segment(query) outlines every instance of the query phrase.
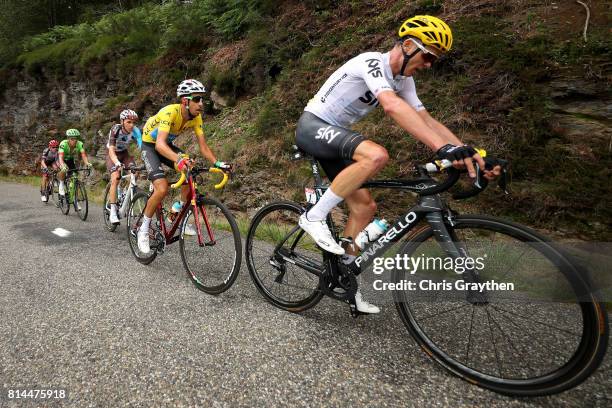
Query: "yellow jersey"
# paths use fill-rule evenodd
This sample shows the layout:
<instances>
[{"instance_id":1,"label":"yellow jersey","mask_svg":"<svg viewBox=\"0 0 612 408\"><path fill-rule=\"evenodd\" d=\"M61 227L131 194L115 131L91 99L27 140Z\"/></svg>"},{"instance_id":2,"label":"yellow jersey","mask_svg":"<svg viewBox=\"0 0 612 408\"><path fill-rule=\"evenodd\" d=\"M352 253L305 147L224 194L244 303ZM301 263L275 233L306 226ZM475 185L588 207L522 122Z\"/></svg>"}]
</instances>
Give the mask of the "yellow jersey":
<instances>
[{"instance_id":1,"label":"yellow jersey","mask_svg":"<svg viewBox=\"0 0 612 408\"><path fill-rule=\"evenodd\" d=\"M197 136L204 136L202 116L198 115L194 118L185 122L181 113L181 104L172 104L163 108L155 115L149 118L146 123L143 130L142 142L155 143L159 129L168 132L167 142L172 142L184 129L192 128Z\"/></svg>"}]
</instances>

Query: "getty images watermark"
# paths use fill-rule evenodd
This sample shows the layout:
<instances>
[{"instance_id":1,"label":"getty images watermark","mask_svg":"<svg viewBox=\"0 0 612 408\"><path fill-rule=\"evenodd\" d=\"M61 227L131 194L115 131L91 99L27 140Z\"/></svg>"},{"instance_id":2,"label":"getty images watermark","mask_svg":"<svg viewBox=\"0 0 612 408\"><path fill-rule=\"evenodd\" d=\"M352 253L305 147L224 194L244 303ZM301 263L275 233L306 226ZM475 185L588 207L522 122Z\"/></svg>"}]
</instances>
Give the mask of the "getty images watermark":
<instances>
[{"instance_id":1,"label":"getty images watermark","mask_svg":"<svg viewBox=\"0 0 612 408\"><path fill-rule=\"evenodd\" d=\"M385 272L394 270L413 275L418 271L435 271L452 272L458 275L462 275L467 272L471 275L476 275L485 268L486 255L474 258L470 257L430 257L423 254L417 257L398 254L394 257L379 257L374 259L373 266L373 273L378 276ZM381 279L375 279L372 284L375 291L468 291L515 291L513 282L498 282L493 279L484 281L469 279L443 280L425 279L416 281L405 279L393 282L386 282Z\"/></svg>"}]
</instances>

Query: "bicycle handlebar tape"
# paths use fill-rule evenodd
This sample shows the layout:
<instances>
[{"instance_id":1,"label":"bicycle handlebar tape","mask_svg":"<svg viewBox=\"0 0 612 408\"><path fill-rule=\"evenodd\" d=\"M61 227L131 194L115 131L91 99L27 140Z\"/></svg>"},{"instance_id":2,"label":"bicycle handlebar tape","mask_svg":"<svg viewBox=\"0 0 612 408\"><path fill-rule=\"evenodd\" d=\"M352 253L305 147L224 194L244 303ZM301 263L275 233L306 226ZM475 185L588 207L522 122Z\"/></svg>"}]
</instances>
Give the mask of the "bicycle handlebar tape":
<instances>
[{"instance_id":1,"label":"bicycle handlebar tape","mask_svg":"<svg viewBox=\"0 0 612 408\"><path fill-rule=\"evenodd\" d=\"M448 176L442 183L432 187L423 190L418 193L422 196L438 194L443 192L447 190L453 186L459 179L460 175L460 171L454 167L450 167L446 169Z\"/></svg>"},{"instance_id":2,"label":"bicycle handlebar tape","mask_svg":"<svg viewBox=\"0 0 612 408\"><path fill-rule=\"evenodd\" d=\"M213 187L216 189L220 189L224 187L227 184L229 177L227 173L220 169L215 167L211 167L210 169L209 167L209 172L217 173L221 173L223 174L223 178L220 183L217 184Z\"/></svg>"},{"instance_id":3,"label":"bicycle handlebar tape","mask_svg":"<svg viewBox=\"0 0 612 408\"><path fill-rule=\"evenodd\" d=\"M181 175L179 179L176 183L172 184L170 188L175 189L179 187L184 183L186 179L186 175L185 172L181 172Z\"/></svg>"}]
</instances>

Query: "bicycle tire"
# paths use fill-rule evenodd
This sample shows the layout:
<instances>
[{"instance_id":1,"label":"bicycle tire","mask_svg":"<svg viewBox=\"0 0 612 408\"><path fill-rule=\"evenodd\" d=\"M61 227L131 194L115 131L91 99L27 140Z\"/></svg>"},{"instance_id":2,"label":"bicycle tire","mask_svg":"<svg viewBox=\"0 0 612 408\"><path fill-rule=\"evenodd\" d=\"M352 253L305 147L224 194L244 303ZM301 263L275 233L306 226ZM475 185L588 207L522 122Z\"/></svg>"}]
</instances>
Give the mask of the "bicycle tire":
<instances>
[{"instance_id":1,"label":"bicycle tire","mask_svg":"<svg viewBox=\"0 0 612 408\"><path fill-rule=\"evenodd\" d=\"M104 201L102 205L102 217L104 220L104 225L107 231L111 232L115 232L117 228L117 224L110 223L110 205L108 202L108 197L110 193L111 183L109 181L104 190ZM118 208L121 204L117 204Z\"/></svg>"},{"instance_id":2,"label":"bicycle tire","mask_svg":"<svg viewBox=\"0 0 612 408\"><path fill-rule=\"evenodd\" d=\"M48 176L48 177L43 194L45 198L45 204L46 206L49 202L50 197L52 200L53 190L53 180L52 178Z\"/></svg>"},{"instance_id":3,"label":"bicycle tire","mask_svg":"<svg viewBox=\"0 0 612 408\"><path fill-rule=\"evenodd\" d=\"M69 199L70 196L68 182L67 184L65 180L64 183L64 190L65 194L63 195L59 194L59 186L58 189L58 201L60 210L64 215L68 215L70 210L70 206Z\"/></svg>"},{"instance_id":4,"label":"bicycle tire","mask_svg":"<svg viewBox=\"0 0 612 408\"><path fill-rule=\"evenodd\" d=\"M86 190L83 183L77 180L74 182L76 183L74 191L74 200L73 204L75 211L79 217L82 221L86 221L88 214L88 199ZM80 209L78 208L80 204Z\"/></svg>"},{"instance_id":5,"label":"bicycle tire","mask_svg":"<svg viewBox=\"0 0 612 408\"><path fill-rule=\"evenodd\" d=\"M298 222L299 216L306 210L298 203L287 201L279 201L265 206L258 211L253 218L248 231L246 242L246 254L248 270L253 282L263 297L274 306L287 311L296 313L301 312L313 307L320 301L324 294L320 289L321 285L320 278L289 263L285 263L281 266L281 270L271 264L275 246L286 236L286 232L294 229ZM302 234L299 240L304 252L311 256L320 254L322 264L323 252L310 238L307 234ZM299 294L290 299L277 292L277 287L281 292L284 284L289 288L303 289L303 294ZM257 249L262 252L263 263L258 260L259 255L255 254L255 240L267 248ZM272 270L272 280L266 278L264 266ZM294 277L292 267L298 269ZM299 286L292 285L294 278ZM287 272L291 272L291 282ZM311 282L304 283L305 279ZM280 214L272 214L277 211ZM279 212L287 212L286 215ZM264 221L269 217L270 221ZM282 221L286 225L281 225Z\"/></svg>"},{"instance_id":6,"label":"bicycle tire","mask_svg":"<svg viewBox=\"0 0 612 408\"><path fill-rule=\"evenodd\" d=\"M469 229L482 231L474 236L485 236L485 232L499 234L525 244L526 250L538 251L552 268L557 268L566 281L559 280L557 284L566 286L581 296L574 306L558 303L564 308L563 313L555 314L555 318L568 322L567 326L555 327L553 316L544 314L549 305L541 301L535 303L539 309L530 314L523 311L527 302L523 302L513 310L487 305L472 305L471 322L468 341L472 340L472 325L475 313L481 313L476 308L485 306L488 321L495 321L494 312L503 317L502 324L511 320L514 330L505 334L509 343L510 336L522 336L527 341L522 347L529 348L528 353L521 354L522 350L515 347L507 355L516 358L523 370L530 363L527 358L540 359L535 367L539 369L545 365L542 356L549 353L554 360L562 359L557 363L558 367L551 371L538 373L532 377L525 375L521 378L502 375L503 366L500 361L506 354L498 351L495 337L501 338L493 329L503 332L501 325L489 325L490 336L498 366L499 376L480 371L471 366L469 357L464 361L459 361L457 348L443 349L444 345L457 340L462 330L458 327L465 321L460 314L458 323L453 326L450 333L441 333L438 339L433 339L437 334L434 329L428 331L427 326L439 325L442 318L439 313L434 324L430 318L417 317L418 310L427 310L422 306L410 307L406 297L400 299L395 292L396 307L404 324L414 339L429 356L452 373L469 382L502 394L517 396L535 396L555 394L577 386L592 374L602 362L605 354L609 335L607 314L602 304L590 289L588 280L580 266L547 239L520 225L485 216L460 216L455 218L453 227L446 225L452 233L467 236L463 231ZM564 344L542 346L535 329L540 325L547 325L546 336L550 337L551 328L570 331L579 326L565 315L571 308L582 321L582 331L577 330L572 334L580 339L575 349ZM408 255L416 252L421 245L434 235L431 227L427 227L415 234L402 252ZM401 274L396 270L392 279L395 283L401 281ZM447 315L456 314L458 309L443 311ZM574 353L568 358L562 358L563 353L571 352L572 348ZM513 322L512 318L519 317L521 324ZM452 340L443 340L442 336L452 337ZM503 254L501 260L507 259L508 254ZM476 354L476 358L484 358L482 354ZM466 346L469 356L470 342ZM590 300L585 302L585 292ZM518 334L522 329L527 335ZM562 341L555 337L557 344ZM462 312L463 317L470 315Z\"/></svg>"},{"instance_id":7,"label":"bicycle tire","mask_svg":"<svg viewBox=\"0 0 612 408\"><path fill-rule=\"evenodd\" d=\"M215 295L226 291L232 286L239 274L242 258L242 244L239 229L235 219L227 207L218 200L212 197L206 197L197 201L198 207L198 215L202 236L205 242L204 246L200 247L196 236L190 236L185 233L188 225L193 225L194 217L193 205L189 209L181 224L181 230L179 242L182 261L187 274L194 285L204 292ZM203 219L203 211L205 211L215 240L213 244ZM233 251L233 255L226 253L220 254L225 248L229 252ZM207 240L210 245L205 244ZM227 264L230 263L228 271ZM224 245L228 241L232 241Z\"/></svg>"},{"instance_id":8,"label":"bicycle tire","mask_svg":"<svg viewBox=\"0 0 612 408\"><path fill-rule=\"evenodd\" d=\"M52 182L52 190L51 197L53 201L56 208L59 208L60 204L59 195L59 180L55 177Z\"/></svg>"},{"instance_id":9,"label":"bicycle tire","mask_svg":"<svg viewBox=\"0 0 612 408\"><path fill-rule=\"evenodd\" d=\"M149 195L143 192L138 192L132 199L128 210L126 219L127 237L131 252L140 264L149 265L157 256L157 250L152 248L149 255L144 254L138 249L137 232L141 222L143 214ZM152 219L150 230L150 240L152 235L155 236L155 231L153 228L153 221Z\"/></svg>"}]
</instances>

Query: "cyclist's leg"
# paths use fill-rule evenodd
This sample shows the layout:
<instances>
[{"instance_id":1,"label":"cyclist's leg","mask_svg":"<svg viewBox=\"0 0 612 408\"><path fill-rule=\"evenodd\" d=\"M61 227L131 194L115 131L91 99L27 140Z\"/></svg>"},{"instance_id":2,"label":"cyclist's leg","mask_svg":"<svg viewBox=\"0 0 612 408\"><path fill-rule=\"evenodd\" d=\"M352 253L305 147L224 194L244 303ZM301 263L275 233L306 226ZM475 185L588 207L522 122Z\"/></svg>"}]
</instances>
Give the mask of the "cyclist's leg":
<instances>
[{"instance_id":1,"label":"cyclist's leg","mask_svg":"<svg viewBox=\"0 0 612 408\"><path fill-rule=\"evenodd\" d=\"M300 226L324 249L337 254L344 254L344 250L335 242L324 221L331 210L352 193L356 191L362 183L382 169L388 159L388 155L385 149L373 142L367 140L361 135L348 129L328 124L309 112L305 112L299 120L296 135L296 141L299 147L319 160L328 177L332 180L332 184L313 208L300 219Z\"/></svg>"},{"instance_id":2,"label":"cyclist's leg","mask_svg":"<svg viewBox=\"0 0 612 408\"><path fill-rule=\"evenodd\" d=\"M148 178L152 183L154 188L152 193L147 202L144 212L143 220L138 232L138 249L145 254L150 252L149 241L149 228L151 220L154 215L157 208L167 194L168 190L168 183L161 165L163 163L166 165L172 165L171 161L160 155L156 152L154 143L142 142L141 155L146 167L148 174Z\"/></svg>"},{"instance_id":3,"label":"cyclist's leg","mask_svg":"<svg viewBox=\"0 0 612 408\"><path fill-rule=\"evenodd\" d=\"M363 230L372 219L376 211L377 206L370 193L367 189L360 189L347 196L345 200L349 210L349 215L348 220L345 226L344 235L355 239L358 233ZM372 314L379 313L380 309L376 306L365 301L362 296L361 291L358 289L355 295L355 304L359 312ZM355 246L350 246L346 248L346 254L342 256L342 262L346 264L352 263L359 253L359 249Z\"/></svg>"},{"instance_id":4,"label":"cyclist's leg","mask_svg":"<svg viewBox=\"0 0 612 408\"><path fill-rule=\"evenodd\" d=\"M155 143L142 142L141 155L145 165L148 175L148 179L153 184L154 188L153 192L149 198L144 212L145 216L149 218L153 217L156 209L159 204L167 194L168 190L168 184L162 167L162 163L170 167L174 164L170 160L160 155L155 149Z\"/></svg>"},{"instance_id":5,"label":"cyclist's leg","mask_svg":"<svg viewBox=\"0 0 612 408\"><path fill-rule=\"evenodd\" d=\"M47 189L48 177L48 172L47 174L48 169L44 166L41 170L42 174L41 181L40 194L41 192L41 201L45 202L47 201L45 193Z\"/></svg>"},{"instance_id":6,"label":"cyclist's leg","mask_svg":"<svg viewBox=\"0 0 612 408\"><path fill-rule=\"evenodd\" d=\"M346 225L345 224L344 236L355 238L368 224L372 219L376 212L377 206L370 193L367 189L360 189L347 196L345 200L349 210L349 216ZM346 249L346 253L352 255L356 255L359 253L359 249L355 247L350 247Z\"/></svg>"},{"instance_id":7,"label":"cyclist's leg","mask_svg":"<svg viewBox=\"0 0 612 408\"><path fill-rule=\"evenodd\" d=\"M60 181L59 186L59 191L60 195L65 195L66 191L65 184L65 180L67 172L61 172L57 174ZM76 168L75 164L74 159L65 159L64 162L67 166L69 171L70 170L74 170Z\"/></svg>"},{"instance_id":8,"label":"cyclist's leg","mask_svg":"<svg viewBox=\"0 0 612 408\"><path fill-rule=\"evenodd\" d=\"M333 180L330 187L340 196L347 198L351 194L357 190L362 184L375 175L386 165L389 156L385 148L372 141L364 140L355 148L352 158L353 163L344 168Z\"/></svg>"},{"instance_id":9,"label":"cyclist's leg","mask_svg":"<svg viewBox=\"0 0 612 408\"><path fill-rule=\"evenodd\" d=\"M120 170L111 171L115 165L107 151L106 162L106 167L110 174L110 182L109 197L108 201L110 208L109 221L113 224L119 224L120 222L117 213L117 188L119 184L120 178ZM121 158L117 155L119 159L121 163Z\"/></svg>"}]
</instances>

